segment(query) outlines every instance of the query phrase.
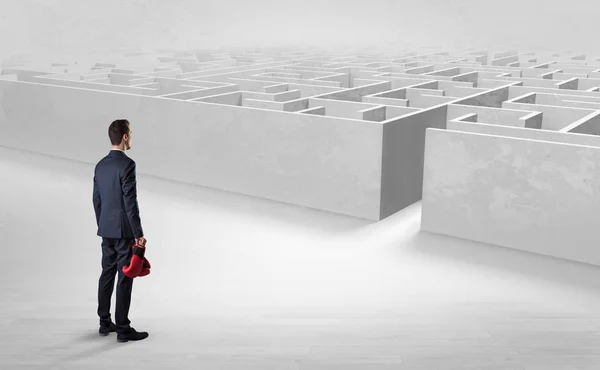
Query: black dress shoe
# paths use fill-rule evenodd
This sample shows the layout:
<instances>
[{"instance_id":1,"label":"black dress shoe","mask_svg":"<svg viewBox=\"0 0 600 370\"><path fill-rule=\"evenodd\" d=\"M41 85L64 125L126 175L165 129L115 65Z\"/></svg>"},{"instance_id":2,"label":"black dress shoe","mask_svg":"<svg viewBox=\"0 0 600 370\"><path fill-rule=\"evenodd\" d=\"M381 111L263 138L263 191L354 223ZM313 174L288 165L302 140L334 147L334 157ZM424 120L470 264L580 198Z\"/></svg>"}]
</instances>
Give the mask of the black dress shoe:
<instances>
[{"instance_id":1,"label":"black dress shoe","mask_svg":"<svg viewBox=\"0 0 600 370\"><path fill-rule=\"evenodd\" d=\"M137 332L134 328L130 327L126 332L117 334L117 341L121 343L124 343L130 341L137 341L142 340L148 337L150 335L146 332Z\"/></svg>"},{"instance_id":2,"label":"black dress shoe","mask_svg":"<svg viewBox=\"0 0 600 370\"><path fill-rule=\"evenodd\" d=\"M115 332L116 332L116 326L115 324L111 322L110 326L100 326L99 331L99 335L102 336L106 336L110 334L108 333Z\"/></svg>"}]
</instances>

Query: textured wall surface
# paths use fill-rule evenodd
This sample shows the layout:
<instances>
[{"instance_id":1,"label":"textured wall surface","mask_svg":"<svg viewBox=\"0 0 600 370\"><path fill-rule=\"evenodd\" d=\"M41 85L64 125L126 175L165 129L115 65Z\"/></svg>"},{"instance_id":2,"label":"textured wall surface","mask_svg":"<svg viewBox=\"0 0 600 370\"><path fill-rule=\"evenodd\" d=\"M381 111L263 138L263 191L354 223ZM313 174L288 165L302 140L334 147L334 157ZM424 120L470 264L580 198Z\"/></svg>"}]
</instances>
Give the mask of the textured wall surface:
<instances>
[{"instance_id":1,"label":"textured wall surface","mask_svg":"<svg viewBox=\"0 0 600 370\"><path fill-rule=\"evenodd\" d=\"M375 220L379 220L383 127L378 123L246 108L219 104L197 104L187 101L78 89L5 81L0 81L0 145L96 164L108 151L106 134L107 124L114 117L126 117L132 121L133 141L141 143L135 152L135 160L139 166L139 173L340 213ZM170 130L162 130L166 121Z\"/></svg>"},{"instance_id":2,"label":"textured wall surface","mask_svg":"<svg viewBox=\"0 0 600 370\"><path fill-rule=\"evenodd\" d=\"M563 258L600 265L600 249L598 245L597 217L600 212L600 194L597 180L600 176L600 148L453 131L428 129L427 136L425 158L422 219L422 230Z\"/></svg>"}]
</instances>

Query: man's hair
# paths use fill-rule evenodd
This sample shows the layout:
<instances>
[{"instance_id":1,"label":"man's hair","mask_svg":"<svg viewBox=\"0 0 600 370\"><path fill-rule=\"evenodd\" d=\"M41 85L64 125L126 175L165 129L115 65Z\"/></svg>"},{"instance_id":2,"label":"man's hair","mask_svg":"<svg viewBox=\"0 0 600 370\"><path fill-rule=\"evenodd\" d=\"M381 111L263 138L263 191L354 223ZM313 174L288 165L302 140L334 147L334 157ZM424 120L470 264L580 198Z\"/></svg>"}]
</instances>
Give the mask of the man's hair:
<instances>
[{"instance_id":1,"label":"man's hair","mask_svg":"<svg viewBox=\"0 0 600 370\"><path fill-rule=\"evenodd\" d=\"M123 135L128 134L129 132L129 121L125 119L119 119L114 121L113 121L109 127L108 132L110 140L112 145L120 145Z\"/></svg>"}]
</instances>

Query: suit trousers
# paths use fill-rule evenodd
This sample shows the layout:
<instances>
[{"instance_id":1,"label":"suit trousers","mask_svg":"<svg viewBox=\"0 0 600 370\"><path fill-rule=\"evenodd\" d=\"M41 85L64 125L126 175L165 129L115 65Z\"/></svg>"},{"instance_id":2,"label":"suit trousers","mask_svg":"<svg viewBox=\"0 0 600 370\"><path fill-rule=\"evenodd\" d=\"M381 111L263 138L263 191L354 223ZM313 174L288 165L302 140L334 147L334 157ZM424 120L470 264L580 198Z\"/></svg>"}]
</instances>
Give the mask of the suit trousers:
<instances>
[{"instance_id":1,"label":"suit trousers","mask_svg":"<svg viewBox=\"0 0 600 370\"><path fill-rule=\"evenodd\" d=\"M130 321L128 317L131 301L131 296L133 284L133 278L126 277L121 268L130 264L132 254L131 244L134 244L134 239L115 239L102 237L102 272L99 279L98 294L98 314L101 326L109 326L111 322L110 305L111 307L111 299L115 283L115 278L118 274L116 296L115 315L116 333L124 333L130 326Z\"/></svg>"}]
</instances>

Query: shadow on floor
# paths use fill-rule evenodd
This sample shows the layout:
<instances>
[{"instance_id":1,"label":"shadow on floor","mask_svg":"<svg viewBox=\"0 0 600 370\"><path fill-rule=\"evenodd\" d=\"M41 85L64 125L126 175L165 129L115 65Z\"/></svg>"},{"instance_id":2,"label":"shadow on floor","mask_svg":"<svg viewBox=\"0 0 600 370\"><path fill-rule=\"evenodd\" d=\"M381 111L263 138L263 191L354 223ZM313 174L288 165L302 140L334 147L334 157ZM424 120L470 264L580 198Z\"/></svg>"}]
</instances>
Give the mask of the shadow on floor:
<instances>
[{"instance_id":1,"label":"shadow on floor","mask_svg":"<svg viewBox=\"0 0 600 370\"><path fill-rule=\"evenodd\" d=\"M596 266L504 247L443 235L422 231L420 231L400 244L395 244L398 249L402 249L434 258L461 262L479 267L483 266L488 268L531 277L560 284L568 285L583 289L600 290L600 266Z\"/></svg>"}]
</instances>

